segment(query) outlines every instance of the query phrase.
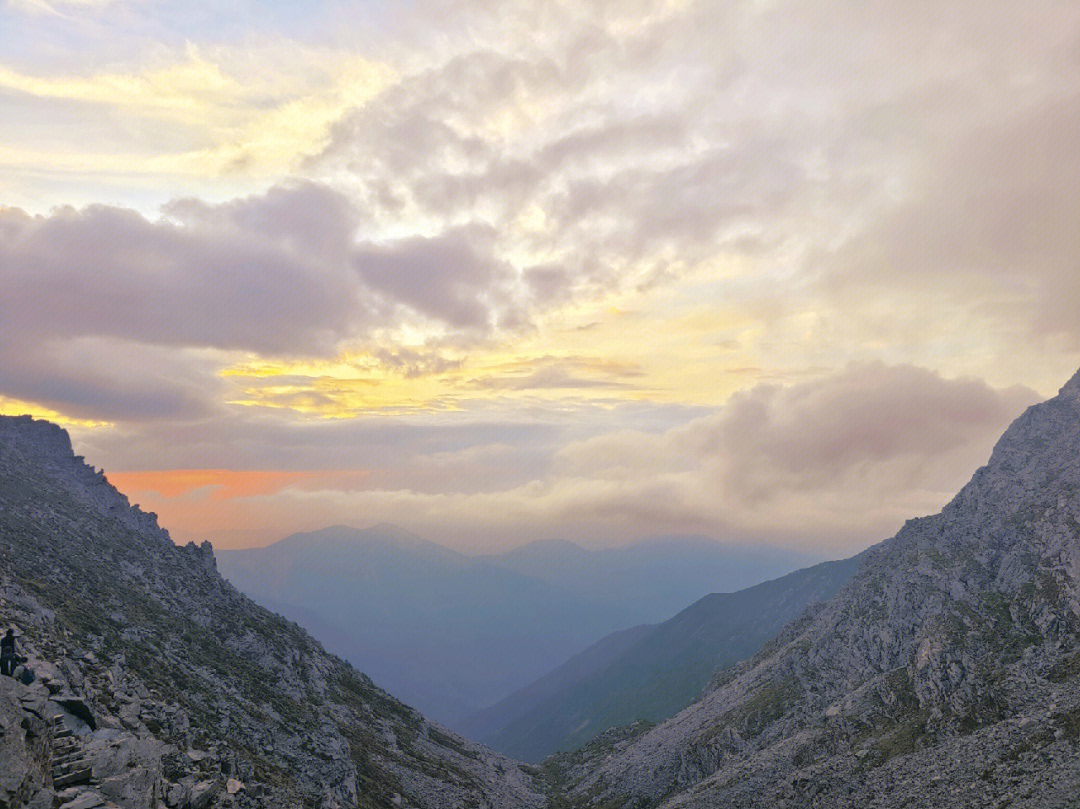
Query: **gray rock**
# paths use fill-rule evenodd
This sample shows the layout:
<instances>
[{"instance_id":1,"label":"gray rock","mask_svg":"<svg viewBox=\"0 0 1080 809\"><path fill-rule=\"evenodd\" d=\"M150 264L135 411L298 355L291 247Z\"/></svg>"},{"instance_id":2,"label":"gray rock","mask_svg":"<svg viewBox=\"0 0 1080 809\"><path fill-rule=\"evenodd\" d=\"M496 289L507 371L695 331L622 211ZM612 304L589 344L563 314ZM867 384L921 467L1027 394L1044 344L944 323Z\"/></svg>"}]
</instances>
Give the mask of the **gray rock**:
<instances>
[{"instance_id":1,"label":"gray rock","mask_svg":"<svg viewBox=\"0 0 1080 809\"><path fill-rule=\"evenodd\" d=\"M92 791L88 791L69 801L62 804L60 809L98 809L105 806L106 802L98 793Z\"/></svg>"},{"instance_id":2,"label":"gray rock","mask_svg":"<svg viewBox=\"0 0 1080 809\"><path fill-rule=\"evenodd\" d=\"M166 786L165 795L165 803L171 809L177 809L184 806L188 803L190 796L190 788L182 784L171 784Z\"/></svg>"},{"instance_id":3,"label":"gray rock","mask_svg":"<svg viewBox=\"0 0 1080 809\"><path fill-rule=\"evenodd\" d=\"M221 791L221 783L215 779L198 782L191 790L189 799L191 809L205 809L213 799Z\"/></svg>"}]
</instances>

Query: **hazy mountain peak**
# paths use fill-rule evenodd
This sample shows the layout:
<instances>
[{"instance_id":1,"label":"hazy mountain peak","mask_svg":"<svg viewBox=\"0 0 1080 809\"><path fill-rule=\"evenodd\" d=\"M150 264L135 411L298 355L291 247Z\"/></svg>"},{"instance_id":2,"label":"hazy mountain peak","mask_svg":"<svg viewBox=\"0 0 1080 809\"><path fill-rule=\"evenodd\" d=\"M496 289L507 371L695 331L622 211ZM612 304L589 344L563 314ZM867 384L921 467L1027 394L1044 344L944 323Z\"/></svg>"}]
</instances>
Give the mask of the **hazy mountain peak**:
<instances>
[{"instance_id":1,"label":"hazy mountain peak","mask_svg":"<svg viewBox=\"0 0 1080 809\"><path fill-rule=\"evenodd\" d=\"M529 555L570 556L588 555L590 551L571 541L559 538L548 538L530 541L506 551L502 555L514 555L525 556Z\"/></svg>"},{"instance_id":2,"label":"hazy mountain peak","mask_svg":"<svg viewBox=\"0 0 1080 809\"><path fill-rule=\"evenodd\" d=\"M388 523L381 523L366 528L344 525L334 525L308 531L294 533L265 547L267 549L287 550L303 553L313 553L333 548L341 552L360 554L377 548L392 549L424 555L452 558L462 558L458 552L421 537L399 526Z\"/></svg>"},{"instance_id":3,"label":"hazy mountain peak","mask_svg":"<svg viewBox=\"0 0 1080 809\"><path fill-rule=\"evenodd\" d=\"M380 522L362 530L362 533L388 538L406 540L419 540L422 538L413 532L393 523L385 522Z\"/></svg>"},{"instance_id":4,"label":"hazy mountain peak","mask_svg":"<svg viewBox=\"0 0 1080 809\"><path fill-rule=\"evenodd\" d=\"M362 541L374 539L409 540L421 540L419 536L399 526L389 523L379 523L365 528L342 524L335 524L308 531L298 532L288 537L312 540L331 539L339 539L357 541Z\"/></svg>"}]
</instances>

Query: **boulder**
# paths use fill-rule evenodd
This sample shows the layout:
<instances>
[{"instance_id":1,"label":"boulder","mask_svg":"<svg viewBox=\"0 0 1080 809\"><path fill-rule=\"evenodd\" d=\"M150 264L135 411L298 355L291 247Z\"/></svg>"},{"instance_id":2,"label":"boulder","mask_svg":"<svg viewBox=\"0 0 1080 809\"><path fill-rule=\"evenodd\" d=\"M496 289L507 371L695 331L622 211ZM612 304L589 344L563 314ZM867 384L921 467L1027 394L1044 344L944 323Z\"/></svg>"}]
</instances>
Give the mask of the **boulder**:
<instances>
[{"instance_id":1,"label":"boulder","mask_svg":"<svg viewBox=\"0 0 1080 809\"><path fill-rule=\"evenodd\" d=\"M205 809L219 792L221 787L220 782L215 779L198 782L191 790L190 795L190 805L191 809Z\"/></svg>"}]
</instances>

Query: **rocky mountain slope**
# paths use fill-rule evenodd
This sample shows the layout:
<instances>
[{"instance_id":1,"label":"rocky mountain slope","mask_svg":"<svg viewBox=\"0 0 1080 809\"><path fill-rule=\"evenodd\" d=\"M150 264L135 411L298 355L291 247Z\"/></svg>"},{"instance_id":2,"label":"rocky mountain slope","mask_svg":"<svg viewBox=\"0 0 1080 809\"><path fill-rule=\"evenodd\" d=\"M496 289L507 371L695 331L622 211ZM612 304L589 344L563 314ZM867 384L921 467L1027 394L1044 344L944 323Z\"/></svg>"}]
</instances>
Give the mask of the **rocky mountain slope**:
<instances>
[{"instance_id":1,"label":"rocky mountain slope","mask_svg":"<svg viewBox=\"0 0 1080 809\"><path fill-rule=\"evenodd\" d=\"M654 729L633 728L605 735L580 754L553 763L550 771L576 805L694 807L1076 807L1080 786L1080 378L1078 373L1054 399L1028 409L999 440L990 460L938 515L909 521L896 536L867 551L857 573L833 600L797 620L749 662L717 678L701 700Z\"/></svg>"},{"instance_id":2,"label":"rocky mountain slope","mask_svg":"<svg viewBox=\"0 0 1080 809\"><path fill-rule=\"evenodd\" d=\"M460 724L463 733L520 760L537 762L556 751L573 750L608 729L638 721L658 722L669 717L696 700L714 672L751 656L810 604L827 600L850 578L859 564L858 558L824 563L733 593L716 593L706 596L661 624L640 627L612 634L530 685Z\"/></svg>"},{"instance_id":3,"label":"rocky mountain slope","mask_svg":"<svg viewBox=\"0 0 1080 809\"><path fill-rule=\"evenodd\" d=\"M504 809L542 805L531 775L516 764L435 725L375 687L370 680L327 652L298 626L259 607L220 578L210 546L176 546L150 515L131 507L103 476L73 455L67 434L55 425L26 418L0 418L0 621L21 630L20 646L36 678L0 678L0 807L202 809L209 807L488 807Z\"/></svg>"}]
</instances>

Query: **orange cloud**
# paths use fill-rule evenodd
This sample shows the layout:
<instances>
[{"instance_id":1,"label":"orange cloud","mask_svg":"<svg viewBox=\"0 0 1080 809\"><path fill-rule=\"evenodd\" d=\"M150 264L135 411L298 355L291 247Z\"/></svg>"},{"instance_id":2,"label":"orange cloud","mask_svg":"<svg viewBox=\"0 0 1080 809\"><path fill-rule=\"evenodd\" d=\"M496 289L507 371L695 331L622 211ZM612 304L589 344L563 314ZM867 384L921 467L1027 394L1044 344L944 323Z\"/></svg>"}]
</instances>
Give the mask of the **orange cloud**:
<instances>
[{"instance_id":1,"label":"orange cloud","mask_svg":"<svg viewBox=\"0 0 1080 809\"><path fill-rule=\"evenodd\" d=\"M178 470L150 470L115 472L108 475L110 482L122 491L130 493L152 493L162 498L174 499L184 498L201 489L207 498L215 500L271 495L290 488L307 490L330 489L350 491L360 489L369 473L365 470L325 471L234 470L222 469L182 469Z\"/></svg>"}]
</instances>

